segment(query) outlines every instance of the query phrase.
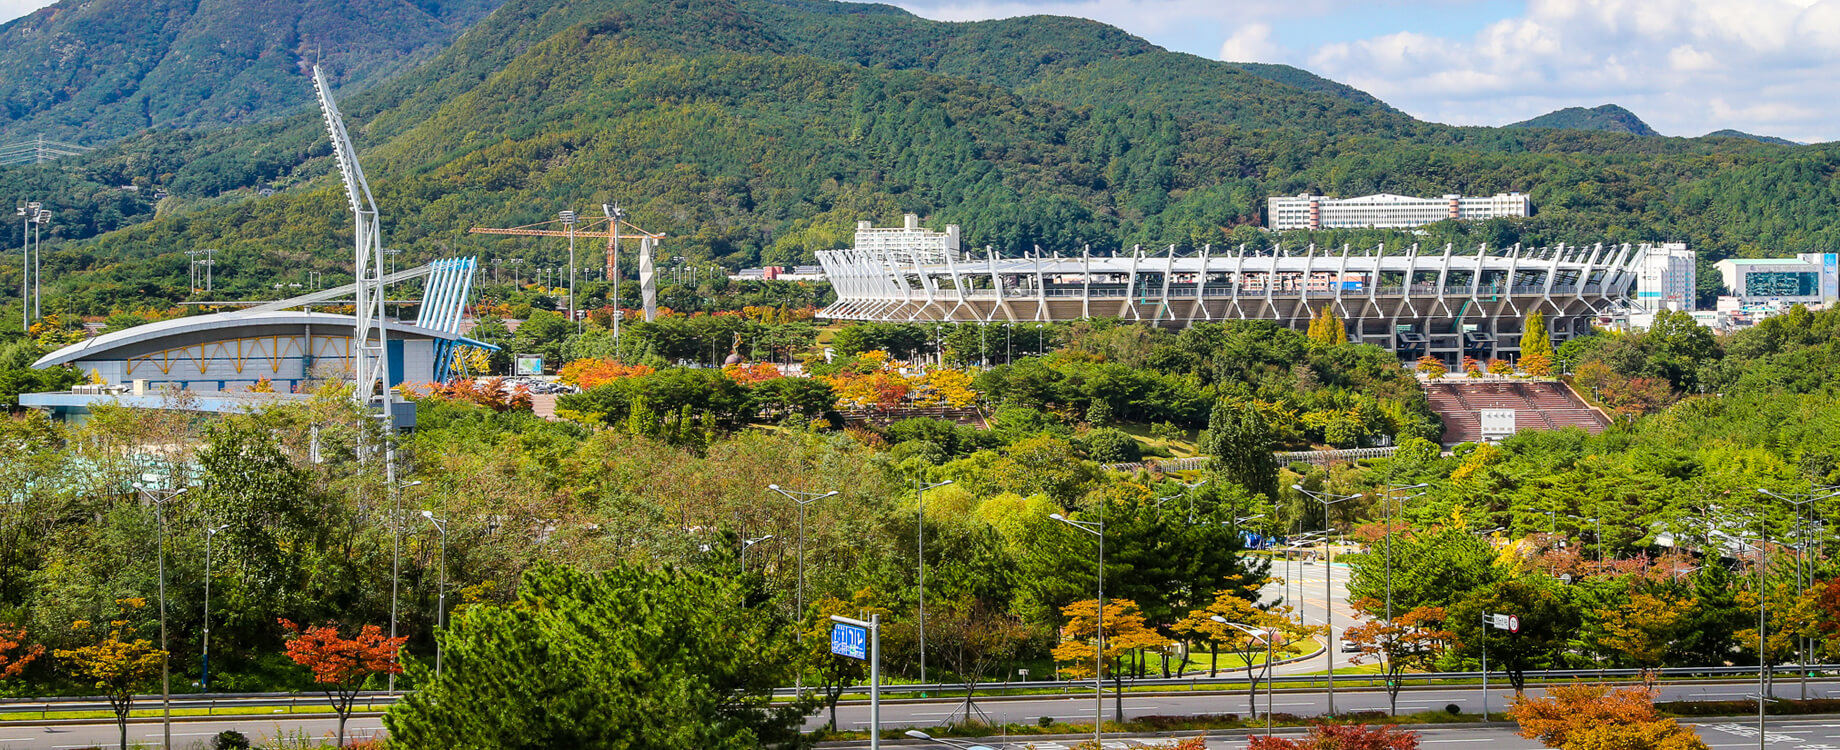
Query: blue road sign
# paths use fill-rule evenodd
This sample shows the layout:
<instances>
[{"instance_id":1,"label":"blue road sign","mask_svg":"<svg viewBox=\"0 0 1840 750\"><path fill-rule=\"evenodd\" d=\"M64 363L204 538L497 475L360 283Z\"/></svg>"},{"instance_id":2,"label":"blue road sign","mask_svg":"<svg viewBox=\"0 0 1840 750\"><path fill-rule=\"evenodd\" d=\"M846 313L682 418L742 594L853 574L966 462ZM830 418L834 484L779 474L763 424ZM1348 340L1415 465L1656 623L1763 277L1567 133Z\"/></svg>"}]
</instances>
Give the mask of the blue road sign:
<instances>
[{"instance_id":1,"label":"blue road sign","mask_svg":"<svg viewBox=\"0 0 1840 750\"><path fill-rule=\"evenodd\" d=\"M837 622L833 622L831 637L831 652L836 655L861 660L868 660L868 628Z\"/></svg>"}]
</instances>

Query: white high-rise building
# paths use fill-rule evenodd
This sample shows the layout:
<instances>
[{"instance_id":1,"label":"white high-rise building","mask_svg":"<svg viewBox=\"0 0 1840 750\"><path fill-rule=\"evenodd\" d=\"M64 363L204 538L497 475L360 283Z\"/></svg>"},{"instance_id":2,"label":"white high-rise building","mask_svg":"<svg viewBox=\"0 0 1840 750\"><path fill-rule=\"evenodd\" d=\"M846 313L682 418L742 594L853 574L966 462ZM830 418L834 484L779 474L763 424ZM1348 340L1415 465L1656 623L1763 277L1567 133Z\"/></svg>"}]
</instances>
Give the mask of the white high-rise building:
<instances>
[{"instance_id":1,"label":"white high-rise building","mask_svg":"<svg viewBox=\"0 0 1840 750\"><path fill-rule=\"evenodd\" d=\"M946 263L947 255L960 251L960 229L958 225L948 225L943 233L920 228L918 215L906 213L903 226L898 228L877 228L868 221L858 221L853 248L900 267Z\"/></svg>"},{"instance_id":2,"label":"white high-rise building","mask_svg":"<svg viewBox=\"0 0 1840 750\"><path fill-rule=\"evenodd\" d=\"M1273 230L1351 228L1410 228L1447 220L1482 220L1504 217L1525 217L1530 215L1531 205L1527 196L1516 191L1487 197L1468 197L1452 194L1433 199L1389 194L1379 194L1346 199L1335 199L1306 194L1290 197L1273 197L1268 199L1268 227Z\"/></svg>"},{"instance_id":3,"label":"white high-rise building","mask_svg":"<svg viewBox=\"0 0 1840 750\"><path fill-rule=\"evenodd\" d=\"M1665 243L1650 251L1644 258L1638 273L1636 298L1634 302L1639 309L1649 312L1669 310L1690 312L1696 310L1697 278L1697 252L1688 249L1684 243Z\"/></svg>"}]
</instances>

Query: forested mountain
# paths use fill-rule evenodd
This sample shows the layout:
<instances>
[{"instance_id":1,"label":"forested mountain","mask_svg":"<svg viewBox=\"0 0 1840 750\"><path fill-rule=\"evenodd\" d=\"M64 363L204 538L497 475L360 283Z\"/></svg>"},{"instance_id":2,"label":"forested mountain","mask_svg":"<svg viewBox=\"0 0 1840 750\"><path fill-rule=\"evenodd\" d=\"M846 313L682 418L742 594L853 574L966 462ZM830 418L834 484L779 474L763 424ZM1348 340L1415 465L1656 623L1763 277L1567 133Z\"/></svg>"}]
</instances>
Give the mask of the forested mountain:
<instances>
[{"instance_id":1,"label":"forested mountain","mask_svg":"<svg viewBox=\"0 0 1840 750\"><path fill-rule=\"evenodd\" d=\"M1348 231L1285 235L1284 242L1575 243L1682 239L1716 257L1790 253L1840 244L1840 149L1828 146L1786 148L1733 138L1681 139L1545 128L1458 128L1417 121L1360 93L1293 69L1220 63L1166 51L1099 23L1048 17L956 24L930 22L889 7L801 0L511 0L429 61L341 100L384 214L385 239L408 262L454 253L524 259L526 268L553 265L567 254L562 243L473 237L466 227L521 225L618 199L640 226L669 234L660 253L730 265L805 262L812 251L845 245L857 219L892 222L904 211L963 225L968 244L1010 250L1273 242L1259 225L1266 195L1312 191L1334 195L1529 192L1538 215L1528 220L1430 226L1425 235ZM348 264L349 227L308 83L294 78L303 111L271 122L211 130L148 132L83 157L31 168L0 168L0 194L49 201L56 215L46 274L55 308L94 315L141 304L161 307L184 296L187 248L218 247L217 297L261 296L317 267L335 279ZM17 288L17 268L0 265L0 295ZM17 224L0 235L0 249L18 246Z\"/></svg>"},{"instance_id":2,"label":"forested mountain","mask_svg":"<svg viewBox=\"0 0 1840 750\"><path fill-rule=\"evenodd\" d=\"M423 58L492 10L502 0L322 0L278 2L259 0L66 0L0 26L0 142L37 136L92 145L152 128L191 127L245 122L301 107L301 73L318 60L345 86L379 80Z\"/></svg>"},{"instance_id":3,"label":"forested mountain","mask_svg":"<svg viewBox=\"0 0 1840 750\"><path fill-rule=\"evenodd\" d=\"M1613 104L1607 104L1594 108L1572 107L1559 110L1505 126L1511 128L1547 128L1609 132L1643 136L1660 135L1629 110Z\"/></svg>"},{"instance_id":4,"label":"forested mountain","mask_svg":"<svg viewBox=\"0 0 1840 750\"><path fill-rule=\"evenodd\" d=\"M1729 137L1746 139L1776 145L1802 145L1797 142L1778 137L1752 134L1732 129L1723 129L1706 134L1706 138L1723 137Z\"/></svg>"}]
</instances>

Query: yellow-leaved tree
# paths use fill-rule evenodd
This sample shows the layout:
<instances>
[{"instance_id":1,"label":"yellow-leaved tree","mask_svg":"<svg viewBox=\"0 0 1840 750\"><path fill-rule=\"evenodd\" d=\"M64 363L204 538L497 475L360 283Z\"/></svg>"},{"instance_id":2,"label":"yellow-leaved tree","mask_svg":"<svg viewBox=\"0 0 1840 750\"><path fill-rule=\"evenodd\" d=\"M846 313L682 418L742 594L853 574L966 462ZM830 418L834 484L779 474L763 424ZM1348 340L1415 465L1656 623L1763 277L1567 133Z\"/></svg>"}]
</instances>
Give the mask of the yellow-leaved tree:
<instances>
[{"instance_id":1,"label":"yellow-leaved tree","mask_svg":"<svg viewBox=\"0 0 1840 750\"><path fill-rule=\"evenodd\" d=\"M168 652L155 648L149 640L135 637L137 633L133 620L137 611L148 606L144 598L117 599L119 613L97 643L70 649L58 649L53 654L74 677L89 684L106 697L116 717L122 750L127 750L127 720L136 695L148 687L166 662ZM97 630L89 620L73 622L73 630L83 634Z\"/></svg>"},{"instance_id":2,"label":"yellow-leaved tree","mask_svg":"<svg viewBox=\"0 0 1840 750\"><path fill-rule=\"evenodd\" d=\"M1173 625L1172 629L1180 634L1202 640L1209 646L1214 667L1210 669L1210 678L1217 672L1220 650L1224 649L1237 657L1237 661L1246 665L1250 684L1248 695L1251 716L1257 716L1257 697L1259 679L1269 679L1273 666L1264 658L1269 654L1280 657L1295 643L1326 632L1324 627L1304 625L1293 609L1287 605L1260 607L1230 590L1216 592L1214 600L1205 607L1190 611L1186 617ZM1263 637L1246 632L1234 624L1271 635L1273 641L1269 648ZM1228 622L1222 623L1212 620L1216 615ZM1265 583L1279 582L1277 578L1267 578Z\"/></svg>"},{"instance_id":3,"label":"yellow-leaved tree","mask_svg":"<svg viewBox=\"0 0 1840 750\"><path fill-rule=\"evenodd\" d=\"M1535 311L1526 316L1520 343L1520 367L1528 373L1537 376L1546 376L1551 374L1554 357L1554 350L1551 344L1550 334L1545 323L1543 313Z\"/></svg>"},{"instance_id":4,"label":"yellow-leaved tree","mask_svg":"<svg viewBox=\"0 0 1840 750\"><path fill-rule=\"evenodd\" d=\"M1143 650L1161 650L1173 643L1149 627L1138 605L1130 599L1111 599L1105 603L1102 619L1097 600L1077 601L1062 608L1062 614L1069 619L1062 631L1063 640L1051 651L1055 661L1061 665L1061 671L1073 678L1092 677L1102 662L1105 675L1109 675L1114 682L1115 708L1115 721L1123 723L1122 698L1123 657ZM1098 654L1097 644L1101 618L1103 622L1103 657Z\"/></svg>"}]
</instances>

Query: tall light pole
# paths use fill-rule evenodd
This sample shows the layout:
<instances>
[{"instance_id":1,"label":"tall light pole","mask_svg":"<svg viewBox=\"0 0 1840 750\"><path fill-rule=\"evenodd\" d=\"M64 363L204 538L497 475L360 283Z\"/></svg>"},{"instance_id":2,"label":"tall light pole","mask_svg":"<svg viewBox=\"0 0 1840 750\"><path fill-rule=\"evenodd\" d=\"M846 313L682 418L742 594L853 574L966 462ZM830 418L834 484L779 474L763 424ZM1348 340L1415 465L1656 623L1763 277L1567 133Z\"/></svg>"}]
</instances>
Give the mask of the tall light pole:
<instances>
[{"instance_id":1,"label":"tall light pole","mask_svg":"<svg viewBox=\"0 0 1840 750\"><path fill-rule=\"evenodd\" d=\"M921 479L916 479L917 517L917 547L919 604L918 609L918 628L920 683L926 684L925 608L924 515L924 493L928 490L952 484L954 480L946 480L935 483L927 483Z\"/></svg>"},{"instance_id":2,"label":"tall light pole","mask_svg":"<svg viewBox=\"0 0 1840 750\"><path fill-rule=\"evenodd\" d=\"M1760 493L1789 503L1795 511L1796 555L1796 571L1797 591L1799 592L1803 584L1802 572L1804 567L1803 550L1806 546L1805 531L1803 524L1803 508L1817 501L1840 496L1840 492L1819 493L1827 488L1816 487L1811 492L1799 493L1793 497L1781 494L1768 489L1758 488ZM1806 639L1798 636L1797 641L1798 660L1800 667L1802 699L1807 699L1807 668Z\"/></svg>"},{"instance_id":3,"label":"tall light pole","mask_svg":"<svg viewBox=\"0 0 1840 750\"><path fill-rule=\"evenodd\" d=\"M1064 523L1098 537L1098 570L1096 620L1095 678L1095 714L1094 737L1095 747L1103 747L1103 696L1104 690L1103 675L1104 633L1103 629L1104 587L1104 520L1102 514L1097 522L1076 521L1067 518L1059 513L1053 513L1050 518ZM1120 705L1118 721L1123 722L1122 710Z\"/></svg>"},{"instance_id":4,"label":"tall light pole","mask_svg":"<svg viewBox=\"0 0 1840 750\"><path fill-rule=\"evenodd\" d=\"M31 258L31 226L36 217L40 204L36 202L29 202L16 208L16 215L22 218L22 275L21 280L22 332L28 332L30 324Z\"/></svg>"},{"instance_id":5,"label":"tall light pole","mask_svg":"<svg viewBox=\"0 0 1840 750\"><path fill-rule=\"evenodd\" d=\"M799 638L802 642L804 606L805 563L804 559L806 507L819 500L838 495L838 491L834 490L822 493L785 490L776 484L770 484L767 489L793 501L797 505L799 533L797 552L796 621L800 623ZM795 688L802 688L802 670L795 680Z\"/></svg>"},{"instance_id":6,"label":"tall light pole","mask_svg":"<svg viewBox=\"0 0 1840 750\"><path fill-rule=\"evenodd\" d=\"M51 212L42 208L37 211L34 219L32 265L33 293L33 317L42 319L42 232L45 224L50 223L52 216Z\"/></svg>"},{"instance_id":7,"label":"tall light pole","mask_svg":"<svg viewBox=\"0 0 1840 750\"><path fill-rule=\"evenodd\" d=\"M210 591L212 563L212 541L215 534L227 529L227 524L206 528L206 547L205 552L206 566L204 582L204 598L200 686L202 692L209 692L209 668L208 664L210 639Z\"/></svg>"},{"instance_id":8,"label":"tall light pole","mask_svg":"<svg viewBox=\"0 0 1840 750\"><path fill-rule=\"evenodd\" d=\"M1409 500L1424 496L1426 491L1408 495L1403 493L1430 487L1426 482L1410 485L1389 485L1386 489L1385 499L1387 503L1385 510L1387 525L1385 539L1386 572L1385 576L1386 596L1385 606L1386 620L1389 626L1393 621L1392 596L1393 591L1392 582L1393 542L1395 515L1395 506Z\"/></svg>"},{"instance_id":9,"label":"tall light pole","mask_svg":"<svg viewBox=\"0 0 1840 750\"><path fill-rule=\"evenodd\" d=\"M1326 533L1323 538L1325 549L1324 562L1325 584L1325 625L1327 630L1325 648L1325 655L1327 663L1327 712L1329 716L1334 716L1334 654L1339 647L1333 624L1333 546L1330 537ZM1329 528L1328 506L1361 496L1357 494L1339 495L1331 493L1306 490L1299 484L1293 484L1292 489L1302 493L1323 505L1325 528Z\"/></svg>"},{"instance_id":10,"label":"tall light pole","mask_svg":"<svg viewBox=\"0 0 1840 750\"><path fill-rule=\"evenodd\" d=\"M391 486L392 512L390 523L392 539L392 578L390 620L390 637L393 643L398 633L402 518L402 506L401 502L402 490L421 485L421 481L417 480L404 484ZM395 694L395 671L389 675L387 688L391 694ZM386 460L394 461L393 448Z\"/></svg>"},{"instance_id":11,"label":"tall light pole","mask_svg":"<svg viewBox=\"0 0 1840 750\"><path fill-rule=\"evenodd\" d=\"M155 506L158 526L157 546L160 610L160 633L162 657L162 702L163 748L171 749L170 678L170 654L168 649L166 581L164 567L165 519L165 506L188 489L184 487L170 490L164 488L154 489L136 482L133 487L149 502ZM142 474L142 482L150 483L163 479L159 474Z\"/></svg>"},{"instance_id":12,"label":"tall light pole","mask_svg":"<svg viewBox=\"0 0 1840 750\"><path fill-rule=\"evenodd\" d=\"M1210 620L1239 630L1256 639L1265 641L1268 648L1267 659L1264 665L1266 674L1267 691L1266 736L1271 736L1273 727L1273 715L1274 709L1272 679L1271 671L1274 665L1276 628L1256 629L1250 626L1229 621L1219 615L1211 615Z\"/></svg>"},{"instance_id":13,"label":"tall light pole","mask_svg":"<svg viewBox=\"0 0 1840 750\"><path fill-rule=\"evenodd\" d=\"M578 335L581 331L581 322L577 317L575 304L576 259L575 242L575 233L577 221L577 214L571 210L563 210L558 213L558 217L563 223L568 232L569 248L569 268L567 298L567 308L571 321L577 323Z\"/></svg>"},{"instance_id":14,"label":"tall light pole","mask_svg":"<svg viewBox=\"0 0 1840 750\"><path fill-rule=\"evenodd\" d=\"M430 522L439 533L440 539L440 560L439 567L436 640L437 654L435 675L438 681L442 673L443 648L440 639L440 635L445 623L445 553L447 537L446 522L437 518L431 510L424 510L420 513Z\"/></svg>"}]
</instances>

